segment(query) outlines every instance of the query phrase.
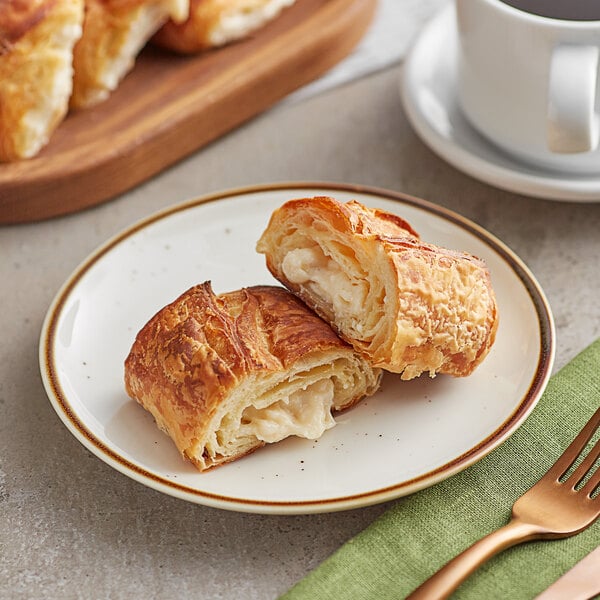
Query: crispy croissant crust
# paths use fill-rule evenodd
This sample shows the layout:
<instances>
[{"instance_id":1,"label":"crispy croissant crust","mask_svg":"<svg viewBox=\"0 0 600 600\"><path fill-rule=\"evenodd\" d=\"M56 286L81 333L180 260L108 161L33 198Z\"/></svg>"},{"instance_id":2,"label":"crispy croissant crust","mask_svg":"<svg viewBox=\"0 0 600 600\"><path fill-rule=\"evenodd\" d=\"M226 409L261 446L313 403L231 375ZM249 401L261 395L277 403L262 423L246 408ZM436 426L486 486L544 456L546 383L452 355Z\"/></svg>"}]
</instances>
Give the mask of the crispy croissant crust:
<instances>
[{"instance_id":1,"label":"crispy croissant crust","mask_svg":"<svg viewBox=\"0 0 600 600\"><path fill-rule=\"evenodd\" d=\"M140 50L158 29L170 18L178 22L188 17L189 0L85 0L85 14L82 38L75 47L74 58L74 74L73 93L70 104L75 108L89 107L107 99L112 91L116 89L122 79L133 67Z\"/></svg>"},{"instance_id":2,"label":"crispy croissant crust","mask_svg":"<svg viewBox=\"0 0 600 600\"><path fill-rule=\"evenodd\" d=\"M483 261L468 254L445 249L421 241L411 226L395 215L367 208L355 201L344 204L327 197L291 200L275 211L256 248L265 255L268 268L275 277L307 303L375 366L402 374L402 379L411 379L426 371L432 376L439 372L459 376L469 375L488 353L493 343L498 323L497 307L489 273Z\"/></svg>"},{"instance_id":3,"label":"crispy croissant crust","mask_svg":"<svg viewBox=\"0 0 600 600\"><path fill-rule=\"evenodd\" d=\"M156 314L140 331L125 362L125 382L127 393L151 413L159 427L170 435L180 452L202 470L236 459L267 443L275 442L292 434L315 439L334 424L330 411L348 408L379 387L380 371L372 368L332 331L330 327L284 288L265 286L256 286L216 296L208 282L192 288Z\"/></svg>"},{"instance_id":4,"label":"crispy croissant crust","mask_svg":"<svg viewBox=\"0 0 600 600\"><path fill-rule=\"evenodd\" d=\"M8 161L30 158L36 155L47 142L56 128L66 115L72 87L72 58L73 46L80 36L83 16L83 0L0 0L0 161Z\"/></svg>"},{"instance_id":5,"label":"crispy croissant crust","mask_svg":"<svg viewBox=\"0 0 600 600\"><path fill-rule=\"evenodd\" d=\"M190 0L190 15L184 23L167 22L152 39L156 44L179 53L190 54L209 48L218 47L243 38L275 18L285 8L293 4L295 0Z\"/></svg>"},{"instance_id":6,"label":"crispy croissant crust","mask_svg":"<svg viewBox=\"0 0 600 600\"><path fill-rule=\"evenodd\" d=\"M53 10L57 0L1 0L0 5L0 47L7 49L32 29L47 16L49 12Z\"/></svg>"}]
</instances>

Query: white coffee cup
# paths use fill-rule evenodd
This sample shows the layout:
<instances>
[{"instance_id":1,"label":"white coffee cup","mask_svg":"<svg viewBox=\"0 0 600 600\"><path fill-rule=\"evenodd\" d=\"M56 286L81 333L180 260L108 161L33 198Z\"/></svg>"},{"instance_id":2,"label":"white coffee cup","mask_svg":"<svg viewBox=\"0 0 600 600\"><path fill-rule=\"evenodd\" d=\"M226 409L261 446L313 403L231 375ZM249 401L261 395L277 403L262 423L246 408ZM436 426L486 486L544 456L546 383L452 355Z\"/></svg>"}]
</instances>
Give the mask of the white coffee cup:
<instances>
[{"instance_id":1,"label":"white coffee cup","mask_svg":"<svg viewBox=\"0 0 600 600\"><path fill-rule=\"evenodd\" d=\"M502 149L519 159L543 168L572 173L600 173L600 78L598 73L600 50L600 21L567 20L537 15L509 5L501 0L456 0L458 39L458 98L465 116L479 132Z\"/></svg>"}]
</instances>

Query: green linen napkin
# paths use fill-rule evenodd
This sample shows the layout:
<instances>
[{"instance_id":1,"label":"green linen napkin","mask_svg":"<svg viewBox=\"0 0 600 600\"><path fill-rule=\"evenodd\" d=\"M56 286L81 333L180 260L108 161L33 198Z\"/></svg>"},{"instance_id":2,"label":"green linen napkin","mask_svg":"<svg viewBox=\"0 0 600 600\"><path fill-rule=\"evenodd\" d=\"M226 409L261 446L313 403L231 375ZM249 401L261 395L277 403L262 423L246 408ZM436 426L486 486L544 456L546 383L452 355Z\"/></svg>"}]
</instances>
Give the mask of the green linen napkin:
<instances>
[{"instance_id":1,"label":"green linen napkin","mask_svg":"<svg viewBox=\"0 0 600 600\"><path fill-rule=\"evenodd\" d=\"M402 499L366 529L348 542L283 596L281 600L372 600L402 599L449 560L476 540L508 522L513 502L543 475L600 405L600 339L552 377L541 400L522 426L504 443L486 457L466 470L434 486ZM459 587L452 598L460 599L532 599L584 556L600 544L600 521L577 536L561 540L529 542L505 551L488 562Z\"/></svg>"}]
</instances>

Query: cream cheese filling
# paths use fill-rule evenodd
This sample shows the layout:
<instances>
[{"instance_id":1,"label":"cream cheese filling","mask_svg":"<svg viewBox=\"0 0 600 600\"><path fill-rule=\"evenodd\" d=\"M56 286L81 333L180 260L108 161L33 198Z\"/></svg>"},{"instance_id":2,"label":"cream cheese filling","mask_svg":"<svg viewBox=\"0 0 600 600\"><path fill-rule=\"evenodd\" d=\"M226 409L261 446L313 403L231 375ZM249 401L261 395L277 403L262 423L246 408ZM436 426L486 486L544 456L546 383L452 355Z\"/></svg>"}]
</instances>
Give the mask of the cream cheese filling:
<instances>
[{"instance_id":1,"label":"cream cheese filling","mask_svg":"<svg viewBox=\"0 0 600 600\"><path fill-rule=\"evenodd\" d=\"M334 386L331 379L323 379L294 392L287 397L263 408L249 406L244 410L238 436L253 435L258 439L267 443L274 443L292 435L307 438L318 438L328 429L334 426L335 422L331 414L334 395Z\"/></svg>"},{"instance_id":2,"label":"cream cheese filling","mask_svg":"<svg viewBox=\"0 0 600 600\"><path fill-rule=\"evenodd\" d=\"M225 15L221 18L217 27L210 32L210 43L216 46L220 46L232 41L240 39L244 37L249 33L261 27L274 18L285 8L293 4L294 0L271 0L264 3L249 3L247 7L233 10Z\"/></svg>"},{"instance_id":3,"label":"cream cheese filling","mask_svg":"<svg viewBox=\"0 0 600 600\"><path fill-rule=\"evenodd\" d=\"M368 292L368 286L365 280L355 279L334 260L326 256L318 246L294 249L285 255L282 262L282 271L291 283L307 286L325 302L329 305L336 316L342 319L350 321L350 326L359 334L363 334L363 326L359 317L364 310Z\"/></svg>"}]
</instances>

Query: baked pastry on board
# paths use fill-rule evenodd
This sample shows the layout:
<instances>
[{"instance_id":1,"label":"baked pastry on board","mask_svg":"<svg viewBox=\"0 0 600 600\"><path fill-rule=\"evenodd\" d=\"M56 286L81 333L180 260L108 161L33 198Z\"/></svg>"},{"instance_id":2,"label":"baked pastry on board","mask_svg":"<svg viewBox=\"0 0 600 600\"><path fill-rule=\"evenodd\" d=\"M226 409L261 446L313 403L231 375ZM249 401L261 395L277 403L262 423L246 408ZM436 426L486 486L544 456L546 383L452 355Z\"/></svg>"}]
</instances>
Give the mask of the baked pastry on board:
<instances>
[{"instance_id":1,"label":"baked pastry on board","mask_svg":"<svg viewBox=\"0 0 600 600\"><path fill-rule=\"evenodd\" d=\"M293 4L295 0L190 0L190 13L188 19L181 23L171 21L164 25L154 37L153 41L160 46L180 53L189 54L216 47L244 38L278 16L283 9Z\"/></svg>"},{"instance_id":2,"label":"baked pastry on board","mask_svg":"<svg viewBox=\"0 0 600 600\"><path fill-rule=\"evenodd\" d=\"M210 282L192 288L157 313L140 331L125 362L125 382L127 393L151 413L159 427L170 435L180 452L201 471L241 457L264 445L292 435L315 439L335 424L331 412L348 408L378 389L381 374L335 334L331 328L288 291L280 287L257 286L219 295L213 293Z\"/></svg>"},{"instance_id":3,"label":"baked pastry on board","mask_svg":"<svg viewBox=\"0 0 600 600\"><path fill-rule=\"evenodd\" d=\"M368 208L355 201L343 204L329 197L290 200L274 212L266 229L257 245L257 250L266 256L267 267L275 277L313 309L374 366L401 374L403 379L411 379L425 372L465 376L470 374L488 353L493 343L498 324L497 307L489 273L483 261L466 253L442 248L422 241L410 225L396 215Z\"/></svg>"},{"instance_id":4,"label":"baked pastry on board","mask_svg":"<svg viewBox=\"0 0 600 600\"><path fill-rule=\"evenodd\" d=\"M83 29L83 34L74 51L74 74L73 93L70 104L75 108L89 107L105 100L117 87L122 79L133 67L140 50L158 29L170 18L178 22L183 20L188 16L189 0L85 0L85 15Z\"/></svg>"},{"instance_id":5,"label":"baked pastry on board","mask_svg":"<svg viewBox=\"0 0 600 600\"><path fill-rule=\"evenodd\" d=\"M83 0L0 0L0 161L9 161L30 158L36 155L46 143L67 112L72 88L73 45L81 37L83 14Z\"/></svg>"}]
</instances>

